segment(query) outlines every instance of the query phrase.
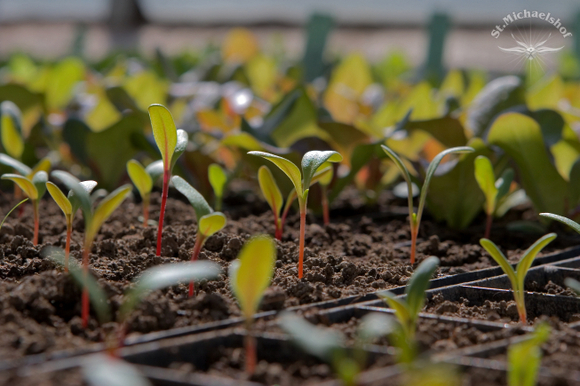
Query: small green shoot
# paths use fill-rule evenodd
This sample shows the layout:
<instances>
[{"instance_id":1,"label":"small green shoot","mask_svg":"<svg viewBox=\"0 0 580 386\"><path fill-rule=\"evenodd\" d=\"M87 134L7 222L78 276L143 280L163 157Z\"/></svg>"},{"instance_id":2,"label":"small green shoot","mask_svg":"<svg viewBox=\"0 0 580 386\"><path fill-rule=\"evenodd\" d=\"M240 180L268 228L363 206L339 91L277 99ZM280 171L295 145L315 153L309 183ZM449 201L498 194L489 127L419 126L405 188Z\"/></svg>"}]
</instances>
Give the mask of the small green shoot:
<instances>
[{"instance_id":1,"label":"small green shoot","mask_svg":"<svg viewBox=\"0 0 580 386\"><path fill-rule=\"evenodd\" d=\"M533 261L537 255L543 248L558 236L554 233L550 233L540 238L531 246L525 251L517 265L515 270L505 256L491 240L487 239L481 239L480 243L482 246L500 266L509 279L514 293L514 297L521 322L527 324L527 317L525 305L525 292L524 288L525 278L529 269L531 268Z\"/></svg>"},{"instance_id":2,"label":"small green shoot","mask_svg":"<svg viewBox=\"0 0 580 386\"><path fill-rule=\"evenodd\" d=\"M568 218L558 215L550 213L540 213L539 215L545 218L549 218L550 219L555 220L563 224L568 226L580 234L580 224Z\"/></svg>"},{"instance_id":3,"label":"small green shoot","mask_svg":"<svg viewBox=\"0 0 580 386\"><path fill-rule=\"evenodd\" d=\"M162 198L158 225L157 246L156 255L160 257L162 242L162 233L166 203L167 201L169 184L173 168L179 157L185 152L188 141L188 136L186 132L182 130L177 130L174 120L169 110L165 107L159 104L152 104L148 109L153 133L155 141L161 153L163 165L163 179Z\"/></svg>"},{"instance_id":4,"label":"small green shoot","mask_svg":"<svg viewBox=\"0 0 580 386\"><path fill-rule=\"evenodd\" d=\"M78 200L78 206L82 210L85 224L85 237L83 247L83 254L82 263L84 275L88 276L89 260L89 254L96 236L103 224L123 201L131 191L131 186L127 184L120 187L101 200L101 202L93 209L91 199L86 189L77 178L67 172L58 170L52 172L52 176L59 180L73 192L68 199ZM89 296L88 289L86 285L83 291L82 306L82 319L83 327L88 326L89 306Z\"/></svg>"},{"instance_id":5,"label":"small green shoot","mask_svg":"<svg viewBox=\"0 0 580 386\"><path fill-rule=\"evenodd\" d=\"M127 162L127 171L129 176L142 198L143 218L143 226L147 227L149 216L150 195L153 187L154 180L145 167L143 167L141 163L132 159Z\"/></svg>"},{"instance_id":6,"label":"small green shoot","mask_svg":"<svg viewBox=\"0 0 580 386\"><path fill-rule=\"evenodd\" d=\"M330 167L329 172L324 175L324 176L320 178L319 183L321 190L321 201L323 213L323 219L324 225L328 225L330 222L329 212L328 191L328 187L332 181L334 176L334 170L330 164L325 164L321 167Z\"/></svg>"},{"instance_id":7,"label":"small green shoot","mask_svg":"<svg viewBox=\"0 0 580 386\"><path fill-rule=\"evenodd\" d=\"M269 287L274 273L276 258L276 249L275 244L269 236L259 236L253 238L245 244L239 254L238 259L230 263L229 274L232 291L238 301L244 317L247 332L245 340L246 358L246 373L250 374L254 373L257 361L256 348L256 343L251 331L254 314L257 312L265 290Z\"/></svg>"},{"instance_id":8,"label":"small green shoot","mask_svg":"<svg viewBox=\"0 0 580 386\"><path fill-rule=\"evenodd\" d=\"M484 239L485 238L489 239L494 214L500 200L509 193L510 187L514 177L514 173L513 169L506 169L502 174L500 178L496 180L491 162L487 157L480 155L474 160L475 172L475 177L478 184L485 196L485 210L487 217Z\"/></svg>"},{"instance_id":9,"label":"small green shoot","mask_svg":"<svg viewBox=\"0 0 580 386\"><path fill-rule=\"evenodd\" d=\"M64 195L60 189L51 181L46 182L46 187L50 195L60 208L65 216L67 229L66 235L65 258L65 264L64 262L65 271L68 271L69 264L68 263L69 256L73 222L76 213L80 206L80 202L75 197L72 190L68 192L68 197ZM84 181L79 184L90 194L91 192L98 183L94 181L90 180L88 181Z\"/></svg>"},{"instance_id":10,"label":"small green shoot","mask_svg":"<svg viewBox=\"0 0 580 386\"><path fill-rule=\"evenodd\" d=\"M535 329L529 338L524 341L511 345L508 349L508 386L535 386L537 383L537 379L542 357L542 351L540 346L549 339L551 332L550 326L546 323L541 323Z\"/></svg>"},{"instance_id":11,"label":"small green shoot","mask_svg":"<svg viewBox=\"0 0 580 386\"><path fill-rule=\"evenodd\" d=\"M474 152L473 148L464 146L460 147L455 147L447 149L438 154L431 162L428 167L423 185L421 189L418 209L416 213L414 212L413 201L413 186L409 172L400 157L392 150L384 145L380 145L383 149L400 170L402 175L407 183L409 215L411 235L411 264L415 264L416 248L416 244L421 220L425 204L430 181L440 163L445 156L449 154L456 153L456 154Z\"/></svg>"},{"instance_id":12,"label":"small green shoot","mask_svg":"<svg viewBox=\"0 0 580 386\"><path fill-rule=\"evenodd\" d=\"M0 229L1 229L4 223L8 217L15 209L28 200L28 198L25 198L25 199L16 204L14 207L12 207L4 217L1 223L0 224Z\"/></svg>"},{"instance_id":13,"label":"small green shoot","mask_svg":"<svg viewBox=\"0 0 580 386\"><path fill-rule=\"evenodd\" d=\"M208 171L208 175L209 181L213 189L215 198L215 207L216 211L222 211L222 206L223 196L225 187L228 181L228 178L224 169L218 164L213 163L209 165Z\"/></svg>"},{"instance_id":14,"label":"small green shoot","mask_svg":"<svg viewBox=\"0 0 580 386\"><path fill-rule=\"evenodd\" d=\"M195 210L198 226L195 245L192 254L191 261L196 261L205 242L210 236L219 231L226 225L226 218L223 213L214 211L200 193L182 178L178 176L174 176L171 181L177 190L186 197ZM189 297L193 296L194 292L194 284L192 280L189 287Z\"/></svg>"},{"instance_id":15,"label":"small green shoot","mask_svg":"<svg viewBox=\"0 0 580 386\"><path fill-rule=\"evenodd\" d=\"M308 194L314 176L321 166L326 162L341 162L343 158L338 152L332 151L311 151L306 153L301 161L302 171L292 162L282 157L269 153L258 151L250 151L248 154L259 156L269 160L282 170L290 179L294 186L298 199L300 210L300 230L299 253L299 261L298 276L300 280L303 276L303 265L304 257L305 237L306 217Z\"/></svg>"}]
</instances>

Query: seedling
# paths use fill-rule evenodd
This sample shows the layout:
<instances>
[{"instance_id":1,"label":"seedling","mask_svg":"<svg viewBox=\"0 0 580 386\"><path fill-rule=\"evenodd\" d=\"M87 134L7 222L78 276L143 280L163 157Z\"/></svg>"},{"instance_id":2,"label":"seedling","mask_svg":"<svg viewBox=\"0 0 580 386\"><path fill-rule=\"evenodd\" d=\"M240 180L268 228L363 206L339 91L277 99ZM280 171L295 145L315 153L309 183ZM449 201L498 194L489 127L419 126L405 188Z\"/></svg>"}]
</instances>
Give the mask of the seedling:
<instances>
[{"instance_id":1,"label":"seedling","mask_svg":"<svg viewBox=\"0 0 580 386\"><path fill-rule=\"evenodd\" d=\"M418 209L416 213L414 212L413 201L413 186L410 175L404 163L397 154L385 145L380 145L383 149L396 165L400 169L401 173L407 184L408 198L408 203L411 237L411 264L415 263L417 237L424 208L430 181L441 161L446 155L454 153L465 153L474 152L473 148L464 146L460 147L455 147L447 149L438 154L431 162L428 167L423 185L421 189Z\"/></svg>"},{"instance_id":2,"label":"seedling","mask_svg":"<svg viewBox=\"0 0 580 386\"><path fill-rule=\"evenodd\" d=\"M542 237L526 250L517 265L515 270L504 255L492 241L484 238L480 240L480 243L497 263L508 277L511 283L512 289L514 293L514 297L521 322L526 324L527 320L524 294L525 296L524 284L527 273L532 265L533 261L537 255L543 248L558 236L554 233L550 233Z\"/></svg>"},{"instance_id":3,"label":"seedling","mask_svg":"<svg viewBox=\"0 0 580 386\"><path fill-rule=\"evenodd\" d=\"M143 212L143 226L147 227L149 216L150 194L153 187L154 180L147 170L137 160L131 160L127 162L127 171L131 180L141 195Z\"/></svg>"},{"instance_id":4,"label":"seedling","mask_svg":"<svg viewBox=\"0 0 580 386\"><path fill-rule=\"evenodd\" d=\"M255 151L250 151L248 154L259 156L264 158L272 162L282 170L290 179L294 186L298 199L300 211L300 230L299 253L299 263L298 276L300 280L303 276L303 267L305 240L305 235L306 217L308 194L312 179L319 168L326 162L340 162L343 158L338 152L332 151L311 151L306 153L302 160L302 172L295 164L288 160L279 156L265 152Z\"/></svg>"},{"instance_id":5,"label":"seedling","mask_svg":"<svg viewBox=\"0 0 580 386\"><path fill-rule=\"evenodd\" d=\"M548 213L540 213L539 215L543 217L558 221L559 222L563 224L568 226L580 234L580 224L568 218L559 215Z\"/></svg>"},{"instance_id":6,"label":"seedling","mask_svg":"<svg viewBox=\"0 0 580 386\"><path fill-rule=\"evenodd\" d=\"M324 176L320 178L319 183L321 190L321 201L323 213L323 221L326 226L330 223L329 211L328 194L328 187L332 181L334 175L334 171L331 165L329 163L329 171ZM321 166L324 167L325 165Z\"/></svg>"},{"instance_id":7,"label":"seedling","mask_svg":"<svg viewBox=\"0 0 580 386\"><path fill-rule=\"evenodd\" d=\"M157 246L156 255L160 257L162 242L162 233L165 209L168 195L169 184L173 168L178 158L182 155L186 148L188 141L188 136L186 132L182 130L177 130L174 120L169 110L165 107L159 104L153 104L148 108L153 134L157 145L161 153L163 165L163 179L162 198L158 225Z\"/></svg>"},{"instance_id":8,"label":"seedling","mask_svg":"<svg viewBox=\"0 0 580 386\"><path fill-rule=\"evenodd\" d=\"M65 216L67 229L66 235L65 258L64 266L66 271L68 271L69 264L68 263L70 251L70 246L72 231L74 217L81 204L80 202L74 194L72 190L70 190L67 197L62 192L53 182L46 182L46 187L50 195L60 208ZM80 182L81 186L90 194L93 189L97 185L96 181L89 180L87 181Z\"/></svg>"},{"instance_id":9,"label":"seedling","mask_svg":"<svg viewBox=\"0 0 580 386\"><path fill-rule=\"evenodd\" d=\"M51 175L59 180L72 190L75 197L79 202L79 206L82 210L85 224L85 235L83 247L83 252L82 263L84 275L88 277L89 256L95 237L103 224L123 201L131 190L131 186L127 184L120 187L101 200L101 202L93 209L90 197L87 191L76 177L64 171L53 171ZM82 319L83 327L88 326L89 306L89 298L88 287L83 288L82 307Z\"/></svg>"},{"instance_id":10,"label":"seedling","mask_svg":"<svg viewBox=\"0 0 580 386\"><path fill-rule=\"evenodd\" d=\"M198 224L196 239L191 259L191 261L196 261L205 242L209 237L223 228L226 224L226 218L223 213L214 211L200 193L182 178L178 176L174 176L171 181L176 189L185 196L193 207L195 211ZM191 280L189 287L189 297L193 296L194 292L194 282Z\"/></svg>"},{"instance_id":11,"label":"seedling","mask_svg":"<svg viewBox=\"0 0 580 386\"><path fill-rule=\"evenodd\" d=\"M252 239L246 243L238 255L238 259L230 264L229 273L230 283L233 293L237 299L245 319L245 324L247 332L245 340L246 362L246 373L253 374L255 370L257 360L256 351L256 342L251 332L254 315L257 312L265 291L270 285L274 272L276 257L276 249L275 244L269 236L259 236Z\"/></svg>"},{"instance_id":12,"label":"seedling","mask_svg":"<svg viewBox=\"0 0 580 386\"><path fill-rule=\"evenodd\" d=\"M494 214L497 206L500 200L509 193L510 187L514 177L514 173L513 169L506 169L502 174L500 178L496 180L491 162L487 157L479 155L474 161L475 171L475 177L478 184L485 196L485 210L487 217L485 233L484 237L489 239Z\"/></svg>"},{"instance_id":13,"label":"seedling","mask_svg":"<svg viewBox=\"0 0 580 386\"><path fill-rule=\"evenodd\" d=\"M215 208L217 211L221 211L223 198L224 189L227 183L228 178L223 168L219 165L214 163L209 165L208 171L208 175L209 181L213 189L215 198Z\"/></svg>"},{"instance_id":14,"label":"seedling","mask_svg":"<svg viewBox=\"0 0 580 386\"><path fill-rule=\"evenodd\" d=\"M123 346L129 316L141 301L152 291L168 287L193 280L214 279L222 272L216 263L207 261L191 262L176 263L154 267L147 270L135 280L133 285L125 294L117 314L118 329L116 342L110 351ZM69 272L77 284L88 291L89 297L97 315L98 320L102 325L111 321L111 309L107 301L107 297L103 289L92 275L86 273L84 269L75 264L70 264ZM48 247L43 250L43 255L62 265L64 264L64 253L61 248L53 247Z\"/></svg>"},{"instance_id":15,"label":"seedling","mask_svg":"<svg viewBox=\"0 0 580 386\"><path fill-rule=\"evenodd\" d=\"M508 386L535 386L537 383L537 378L540 366L542 355L542 351L540 346L548 340L550 336L551 330L550 326L546 323L541 323L536 328L529 338L521 342L511 345L508 349Z\"/></svg>"},{"instance_id":16,"label":"seedling","mask_svg":"<svg viewBox=\"0 0 580 386\"><path fill-rule=\"evenodd\" d=\"M20 109L12 102L7 100L0 103L0 139L5 152L15 159L21 159L25 146L24 140L22 137L22 118Z\"/></svg>"},{"instance_id":17,"label":"seedling","mask_svg":"<svg viewBox=\"0 0 580 386\"><path fill-rule=\"evenodd\" d=\"M25 198L25 199L16 204L14 207L12 207L4 217L1 223L0 224L0 229L1 229L4 223L8 217L15 209L28 200L28 198Z\"/></svg>"}]
</instances>

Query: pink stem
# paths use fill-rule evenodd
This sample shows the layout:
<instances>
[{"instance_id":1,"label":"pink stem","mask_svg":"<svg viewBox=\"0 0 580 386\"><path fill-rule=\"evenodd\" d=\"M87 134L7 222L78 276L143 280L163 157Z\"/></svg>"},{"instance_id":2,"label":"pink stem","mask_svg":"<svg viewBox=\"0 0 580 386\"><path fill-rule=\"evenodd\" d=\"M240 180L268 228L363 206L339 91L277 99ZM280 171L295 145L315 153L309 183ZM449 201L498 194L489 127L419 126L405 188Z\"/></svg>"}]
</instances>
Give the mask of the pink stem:
<instances>
[{"instance_id":1,"label":"pink stem","mask_svg":"<svg viewBox=\"0 0 580 386\"><path fill-rule=\"evenodd\" d=\"M156 255L159 256L161 255L162 238L162 234L164 218L166 204L168 193L168 189L170 172L168 169L164 171L163 180L163 185L162 198L160 212L157 240L157 246Z\"/></svg>"},{"instance_id":2,"label":"pink stem","mask_svg":"<svg viewBox=\"0 0 580 386\"><path fill-rule=\"evenodd\" d=\"M303 262L304 258L305 238L305 233L306 209L301 208L300 213L300 230L299 253L299 270L298 274L300 280L303 276Z\"/></svg>"}]
</instances>

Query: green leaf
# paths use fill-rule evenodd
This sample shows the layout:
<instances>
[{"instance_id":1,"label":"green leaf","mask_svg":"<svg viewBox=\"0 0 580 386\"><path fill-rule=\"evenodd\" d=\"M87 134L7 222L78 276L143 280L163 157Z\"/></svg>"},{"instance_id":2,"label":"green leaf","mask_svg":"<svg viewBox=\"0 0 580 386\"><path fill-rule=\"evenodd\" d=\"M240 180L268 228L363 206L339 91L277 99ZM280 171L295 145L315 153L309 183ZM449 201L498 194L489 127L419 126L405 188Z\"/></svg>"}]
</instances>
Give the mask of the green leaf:
<instances>
[{"instance_id":1,"label":"green leaf","mask_svg":"<svg viewBox=\"0 0 580 386\"><path fill-rule=\"evenodd\" d=\"M32 181L20 175L14 174L5 174L0 178L10 180L16 183L31 200L37 200L39 197L39 193L35 185Z\"/></svg>"},{"instance_id":2,"label":"green leaf","mask_svg":"<svg viewBox=\"0 0 580 386\"><path fill-rule=\"evenodd\" d=\"M142 198L147 197L150 193L153 186L153 182L151 176L147 172L145 168L139 162L135 160L131 160L127 162L127 171L130 178L133 183L139 191Z\"/></svg>"},{"instance_id":3,"label":"green leaf","mask_svg":"<svg viewBox=\"0 0 580 386\"><path fill-rule=\"evenodd\" d=\"M558 221L570 227L577 232L580 233L580 224L572 220L565 217L549 213L540 213L539 215L543 217Z\"/></svg>"},{"instance_id":4,"label":"green leaf","mask_svg":"<svg viewBox=\"0 0 580 386\"><path fill-rule=\"evenodd\" d=\"M75 195L73 190L69 190L68 194L67 196L72 205L72 210L73 216L77 211L81 206L81 201ZM97 185L97 182L92 180L89 180L80 182L80 186L87 192L88 196ZM89 200L92 205L93 200L94 202L92 195Z\"/></svg>"},{"instance_id":5,"label":"green leaf","mask_svg":"<svg viewBox=\"0 0 580 386\"><path fill-rule=\"evenodd\" d=\"M221 273L221 269L216 263L208 261L198 261L194 262L173 263L169 265L158 266L148 269L137 279L136 284L126 295L119 312L119 319L124 322L131 312L144 297L152 291L183 283L194 281L197 282L204 279L210 280L215 278Z\"/></svg>"},{"instance_id":6,"label":"green leaf","mask_svg":"<svg viewBox=\"0 0 580 386\"><path fill-rule=\"evenodd\" d=\"M326 42L330 32L333 29L334 23L333 19L329 15L318 14L314 13L309 20L306 29L306 33L307 39L303 57L304 79L307 82L311 82L320 76L324 75L325 64L324 57Z\"/></svg>"},{"instance_id":7,"label":"green leaf","mask_svg":"<svg viewBox=\"0 0 580 386\"><path fill-rule=\"evenodd\" d=\"M496 182L495 185L497 189L497 200L499 200L508 194L510 190L514 177L514 169L509 168L504 171L500 177Z\"/></svg>"},{"instance_id":8,"label":"green leaf","mask_svg":"<svg viewBox=\"0 0 580 386\"><path fill-rule=\"evenodd\" d=\"M16 204L14 207L13 206L4 217L1 223L0 224L0 229L1 229L4 223L10 214L18 207L25 202L29 200L29 198L25 198L25 199Z\"/></svg>"},{"instance_id":9,"label":"green leaf","mask_svg":"<svg viewBox=\"0 0 580 386\"><path fill-rule=\"evenodd\" d=\"M499 249L490 239L480 238L480 243L483 247L499 265L510 280L514 291L518 289L518 281L516 273L504 255Z\"/></svg>"},{"instance_id":10,"label":"green leaf","mask_svg":"<svg viewBox=\"0 0 580 386\"><path fill-rule=\"evenodd\" d=\"M389 157L396 165L399 169L408 186L408 193L413 191L412 187L412 183L410 175L406 167L401 159L395 152L385 145L381 145L381 147Z\"/></svg>"},{"instance_id":11,"label":"green leaf","mask_svg":"<svg viewBox=\"0 0 580 386\"><path fill-rule=\"evenodd\" d=\"M177 129L177 140L171 163L171 169L173 169L176 163L179 158L186 150L189 139L187 132L183 130L179 129L178 131Z\"/></svg>"},{"instance_id":12,"label":"green leaf","mask_svg":"<svg viewBox=\"0 0 580 386\"><path fill-rule=\"evenodd\" d=\"M439 264L439 260L436 256L431 256L424 260L417 268L410 279L405 290L407 296L406 300L411 318L415 320L423 307L425 300L425 291L429 288L430 282L429 282L437 268Z\"/></svg>"},{"instance_id":13,"label":"green leaf","mask_svg":"<svg viewBox=\"0 0 580 386\"><path fill-rule=\"evenodd\" d=\"M63 212L65 216L72 216L72 206L70 202L61 190L53 183L49 181L45 184L49 193L53 199L57 204Z\"/></svg>"},{"instance_id":14,"label":"green leaf","mask_svg":"<svg viewBox=\"0 0 580 386\"><path fill-rule=\"evenodd\" d=\"M31 173L27 175L28 178L32 178L37 172L42 171L49 173L52 166L52 164L49 158L47 157L46 157L42 159L32 168Z\"/></svg>"},{"instance_id":15,"label":"green leaf","mask_svg":"<svg viewBox=\"0 0 580 386\"><path fill-rule=\"evenodd\" d=\"M2 164L12 168L16 170L16 171L24 176L28 176L32 171L32 169L27 166L19 161L5 154L0 153L0 164Z\"/></svg>"},{"instance_id":16,"label":"green leaf","mask_svg":"<svg viewBox=\"0 0 580 386\"><path fill-rule=\"evenodd\" d=\"M0 137L5 151L11 156L18 159L21 159L24 149L24 141L22 137L21 113L17 106L12 101L5 101L0 104Z\"/></svg>"},{"instance_id":17,"label":"green leaf","mask_svg":"<svg viewBox=\"0 0 580 386\"><path fill-rule=\"evenodd\" d=\"M91 202L88 191L83 187L78 179L68 172L58 170L51 172L51 176L59 180L71 190L73 191L74 196L74 200L78 200L76 204L74 201L70 191L68 197L73 207L73 214L76 208L81 208L85 219L85 227L90 224L92 217L92 211Z\"/></svg>"},{"instance_id":18,"label":"green leaf","mask_svg":"<svg viewBox=\"0 0 580 386\"><path fill-rule=\"evenodd\" d=\"M396 298L396 295L395 295L389 291L385 291L383 292L379 292L378 296L382 298L388 305L391 308L395 311L395 315L401 324L402 325L407 325L412 319L410 311L407 303L400 299Z\"/></svg>"},{"instance_id":19,"label":"green leaf","mask_svg":"<svg viewBox=\"0 0 580 386\"><path fill-rule=\"evenodd\" d=\"M224 171L222 167L218 164L213 164L209 165L208 171L208 175L209 181L212 186L214 193L217 197L223 197L224 189L227 182L227 176Z\"/></svg>"},{"instance_id":20,"label":"green leaf","mask_svg":"<svg viewBox=\"0 0 580 386\"><path fill-rule=\"evenodd\" d=\"M508 349L508 386L535 386L537 383L537 378L540 367L542 354L541 345L549 339L551 332L550 326L546 323L541 323L536 327L534 332L530 338L524 341L511 345Z\"/></svg>"},{"instance_id":21,"label":"green leaf","mask_svg":"<svg viewBox=\"0 0 580 386\"><path fill-rule=\"evenodd\" d=\"M263 195L266 200L277 218L280 216L280 211L282 208L283 202L283 198L279 188L270 170L267 166L263 165L258 169L258 181Z\"/></svg>"},{"instance_id":22,"label":"green leaf","mask_svg":"<svg viewBox=\"0 0 580 386\"><path fill-rule=\"evenodd\" d=\"M523 256L517 265L516 270L517 279L519 284L519 289L522 290L524 289L524 280L526 275L534 260L537 255L543 248L557 237L556 233L551 233L542 237L538 240L524 252Z\"/></svg>"},{"instance_id":23,"label":"green leaf","mask_svg":"<svg viewBox=\"0 0 580 386\"><path fill-rule=\"evenodd\" d=\"M74 57L70 57L64 59L55 65L50 72L47 83L45 93L45 100L49 110L57 110L66 107L73 95L73 90L77 83L83 80L85 73L85 64L78 58Z\"/></svg>"},{"instance_id":24,"label":"green leaf","mask_svg":"<svg viewBox=\"0 0 580 386\"><path fill-rule=\"evenodd\" d=\"M405 129L411 134L414 130L421 130L426 132L446 147L462 146L466 144L467 140L464 127L457 118L447 116L445 117L419 121L410 121L405 125Z\"/></svg>"},{"instance_id":25,"label":"green leaf","mask_svg":"<svg viewBox=\"0 0 580 386\"><path fill-rule=\"evenodd\" d=\"M151 382L142 374L138 371L137 367L126 362L119 358L114 357L110 355L98 354L86 357L82 361L82 373L89 386L124 386L128 385L135 386L152 386Z\"/></svg>"},{"instance_id":26,"label":"green leaf","mask_svg":"<svg viewBox=\"0 0 580 386\"><path fill-rule=\"evenodd\" d=\"M490 130L488 136L489 144L501 147L517 164L522 187L533 203L535 208L539 212L547 212L559 214L564 213L564 204L568 198L569 192L568 185L553 165L545 148L539 125L533 119L518 113L506 113L497 118Z\"/></svg>"},{"instance_id":27,"label":"green leaf","mask_svg":"<svg viewBox=\"0 0 580 386\"><path fill-rule=\"evenodd\" d=\"M279 156L272 154L264 152L256 151L252 151L247 153L249 154L262 157L272 162L277 166L289 177L295 188L297 192L303 192L302 179L301 173L299 168L295 164L288 160Z\"/></svg>"},{"instance_id":28,"label":"green leaf","mask_svg":"<svg viewBox=\"0 0 580 386\"><path fill-rule=\"evenodd\" d=\"M146 167L145 169L150 176L152 180L153 184L163 175L163 163L162 159L157 161L153 162Z\"/></svg>"},{"instance_id":29,"label":"green leaf","mask_svg":"<svg viewBox=\"0 0 580 386\"><path fill-rule=\"evenodd\" d=\"M246 243L238 255L238 259L231 264L229 272L230 280L233 292L237 299L243 314L247 320L251 320L254 314L258 311L259 305L263 297L264 292L269 286L274 273L276 258L276 249L274 241L269 236L259 236L253 238Z\"/></svg>"},{"instance_id":30,"label":"green leaf","mask_svg":"<svg viewBox=\"0 0 580 386\"><path fill-rule=\"evenodd\" d=\"M220 212L212 212L211 214L203 215L199 220L199 232L207 238L222 229L226 224L226 218L224 214Z\"/></svg>"},{"instance_id":31,"label":"green leaf","mask_svg":"<svg viewBox=\"0 0 580 386\"><path fill-rule=\"evenodd\" d=\"M338 152L332 151L308 151L304 156L302 160L303 184L304 187L309 187L312 179L314 175L322 165L326 162L340 162L344 159Z\"/></svg>"},{"instance_id":32,"label":"green leaf","mask_svg":"<svg viewBox=\"0 0 580 386\"><path fill-rule=\"evenodd\" d=\"M311 179L310 186L312 186L318 182L323 186L327 186L331 183L334 176L334 169L330 163L324 163L318 170Z\"/></svg>"},{"instance_id":33,"label":"green leaf","mask_svg":"<svg viewBox=\"0 0 580 386\"><path fill-rule=\"evenodd\" d=\"M495 185L495 177L493 167L489 158L482 156L478 156L475 160L474 164L475 166L475 177L478 184L486 198L486 213L490 216L495 210L496 199L498 195L498 190Z\"/></svg>"},{"instance_id":34,"label":"green leaf","mask_svg":"<svg viewBox=\"0 0 580 386\"><path fill-rule=\"evenodd\" d=\"M172 163L172 159L177 143L177 129L170 111L165 107L159 104L155 104L148 107L152 129L156 143L161 153L165 168L169 168Z\"/></svg>"},{"instance_id":35,"label":"green leaf","mask_svg":"<svg viewBox=\"0 0 580 386\"><path fill-rule=\"evenodd\" d=\"M89 229L85 231L86 233L85 237L91 241L93 240L102 225L125 199L131 190L131 186L127 184L120 187L111 193L101 201L95 210Z\"/></svg>"},{"instance_id":36,"label":"green leaf","mask_svg":"<svg viewBox=\"0 0 580 386\"><path fill-rule=\"evenodd\" d=\"M38 196L39 199L43 197L46 191L46 183L48 180L48 174L44 171L40 171L36 173L35 173L31 180L35 187L36 187Z\"/></svg>"},{"instance_id":37,"label":"green leaf","mask_svg":"<svg viewBox=\"0 0 580 386\"><path fill-rule=\"evenodd\" d=\"M182 178L178 176L173 176L171 180L175 188L182 194L186 197L195 210L198 221L203 217L213 212L212 208L209 205L202 195L194 188L187 182Z\"/></svg>"}]
</instances>

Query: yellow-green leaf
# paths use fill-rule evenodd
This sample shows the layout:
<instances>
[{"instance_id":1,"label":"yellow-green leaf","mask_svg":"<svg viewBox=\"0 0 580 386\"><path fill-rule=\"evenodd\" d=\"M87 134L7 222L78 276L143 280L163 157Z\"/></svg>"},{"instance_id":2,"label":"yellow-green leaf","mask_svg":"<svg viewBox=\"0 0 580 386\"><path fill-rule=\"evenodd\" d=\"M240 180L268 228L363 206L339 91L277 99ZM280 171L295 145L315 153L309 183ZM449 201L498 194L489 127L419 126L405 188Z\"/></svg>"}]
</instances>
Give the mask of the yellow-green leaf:
<instances>
[{"instance_id":1,"label":"yellow-green leaf","mask_svg":"<svg viewBox=\"0 0 580 386\"><path fill-rule=\"evenodd\" d=\"M165 168L170 167L174 151L177 144L177 129L170 111L165 107L159 104L152 104L148 109L152 127L152 129L156 143L161 153Z\"/></svg>"},{"instance_id":2,"label":"yellow-green leaf","mask_svg":"<svg viewBox=\"0 0 580 386\"><path fill-rule=\"evenodd\" d=\"M320 166L318 170L315 174L312 179L311 186L315 182L319 182L323 186L328 186L332 181L334 174L334 170L329 162L327 162Z\"/></svg>"},{"instance_id":3,"label":"yellow-green leaf","mask_svg":"<svg viewBox=\"0 0 580 386\"><path fill-rule=\"evenodd\" d=\"M32 182L32 181L22 176L14 174L5 174L0 178L11 180L17 184L31 200L38 200L38 191L36 187Z\"/></svg>"},{"instance_id":4,"label":"yellow-green leaf","mask_svg":"<svg viewBox=\"0 0 580 386\"><path fill-rule=\"evenodd\" d=\"M274 270L276 258L276 250L274 241L269 236L259 236L252 239L245 244L238 256L238 259L231 264L229 273L232 289L239 303L243 316L247 319L251 319L257 311L265 290L269 287L272 278L274 274Z\"/></svg>"},{"instance_id":5,"label":"yellow-green leaf","mask_svg":"<svg viewBox=\"0 0 580 386\"><path fill-rule=\"evenodd\" d=\"M41 171L43 171L47 173L48 174L49 173L52 166L52 164L49 158L45 157L38 162L27 176L28 178L32 179L33 176L37 173Z\"/></svg>"},{"instance_id":6,"label":"yellow-green leaf","mask_svg":"<svg viewBox=\"0 0 580 386\"><path fill-rule=\"evenodd\" d=\"M51 182L47 182L46 185L48 191L51 196L66 216L72 216L72 205L68 199L64 194L55 184Z\"/></svg>"},{"instance_id":7,"label":"yellow-green leaf","mask_svg":"<svg viewBox=\"0 0 580 386\"><path fill-rule=\"evenodd\" d=\"M259 168L258 175L258 179L261 190L264 197L270 206L277 217L279 217L280 213L283 203L283 197L269 168L263 165Z\"/></svg>"},{"instance_id":8,"label":"yellow-green leaf","mask_svg":"<svg viewBox=\"0 0 580 386\"><path fill-rule=\"evenodd\" d=\"M221 166L214 163L209 166L208 171L208 175L209 181L213 189L216 196L222 198L225 185L227 181L227 176L225 172Z\"/></svg>"},{"instance_id":9,"label":"yellow-green leaf","mask_svg":"<svg viewBox=\"0 0 580 386\"><path fill-rule=\"evenodd\" d=\"M494 212L497 194L498 194L498 190L495 185L495 177L491 161L487 157L479 155L474 161L475 169L475 177L478 184L486 198L486 212L489 216Z\"/></svg>"},{"instance_id":10,"label":"yellow-green leaf","mask_svg":"<svg viewBox=\"0 0 580 386\"><path fill-rule=\"evenodd\" d=\"M199 221L199 230L198 228L199 233L203 234L206 238L209 237L220 230L225 226L226 222L226 218L224 214L220 212L213 212L202 217Z\"/></svg>"},{"instance_id":11,"label":"yellow-green leaf","mask_svg":"<svg viewBox=\"0 0 580 386\"><path fill-rule=\"evenodd\" d=\"M134 160L130 160L127 164L127 172L133 183L138 190L142 198L147 197L150 193L153 186L153 182L151 177L144 168L138 161Z\"/></svg>"},{"instance_id":12,"label":"yellow-green leaf","mask_svg":"<svg viewBox=\"0 0 580 386\"><path fill-rule=\"evenodd\" d=\"M89 229L90 230L86 230L86 236L87 240L92 241L103 224L124 200L131 190L131 186L127 184L115 190L102 200L95 210Z\"/></svg>"},{"instance_id":13,"label":"yellow-green leaf","mask_svg":"<svg viewBox=\"0 0 580 386\"><path fill-rule=\"evenodd\" d=\"M24 142L21 133L21 116L20 111L14 103L10 101L5 101L0 104L0 131L2 144L5 151L7 153L14 158L20 159L24 150Z\"/></svg>"},{"instance_id":14,"label":"yellow-green leaf","mask_svg":"<svg viewBox=\"0 0 580 386\"><path fill-rule=\"evenodd\" d=\"M247 153L249 154L259 156L269 160L277 166L289 177L295 188L297 192L303 193L302 178L301 173L299 168L295 164L288 160L284 158L270 153L258 151L252 151Z\"/></svg>"}]
</instances>

